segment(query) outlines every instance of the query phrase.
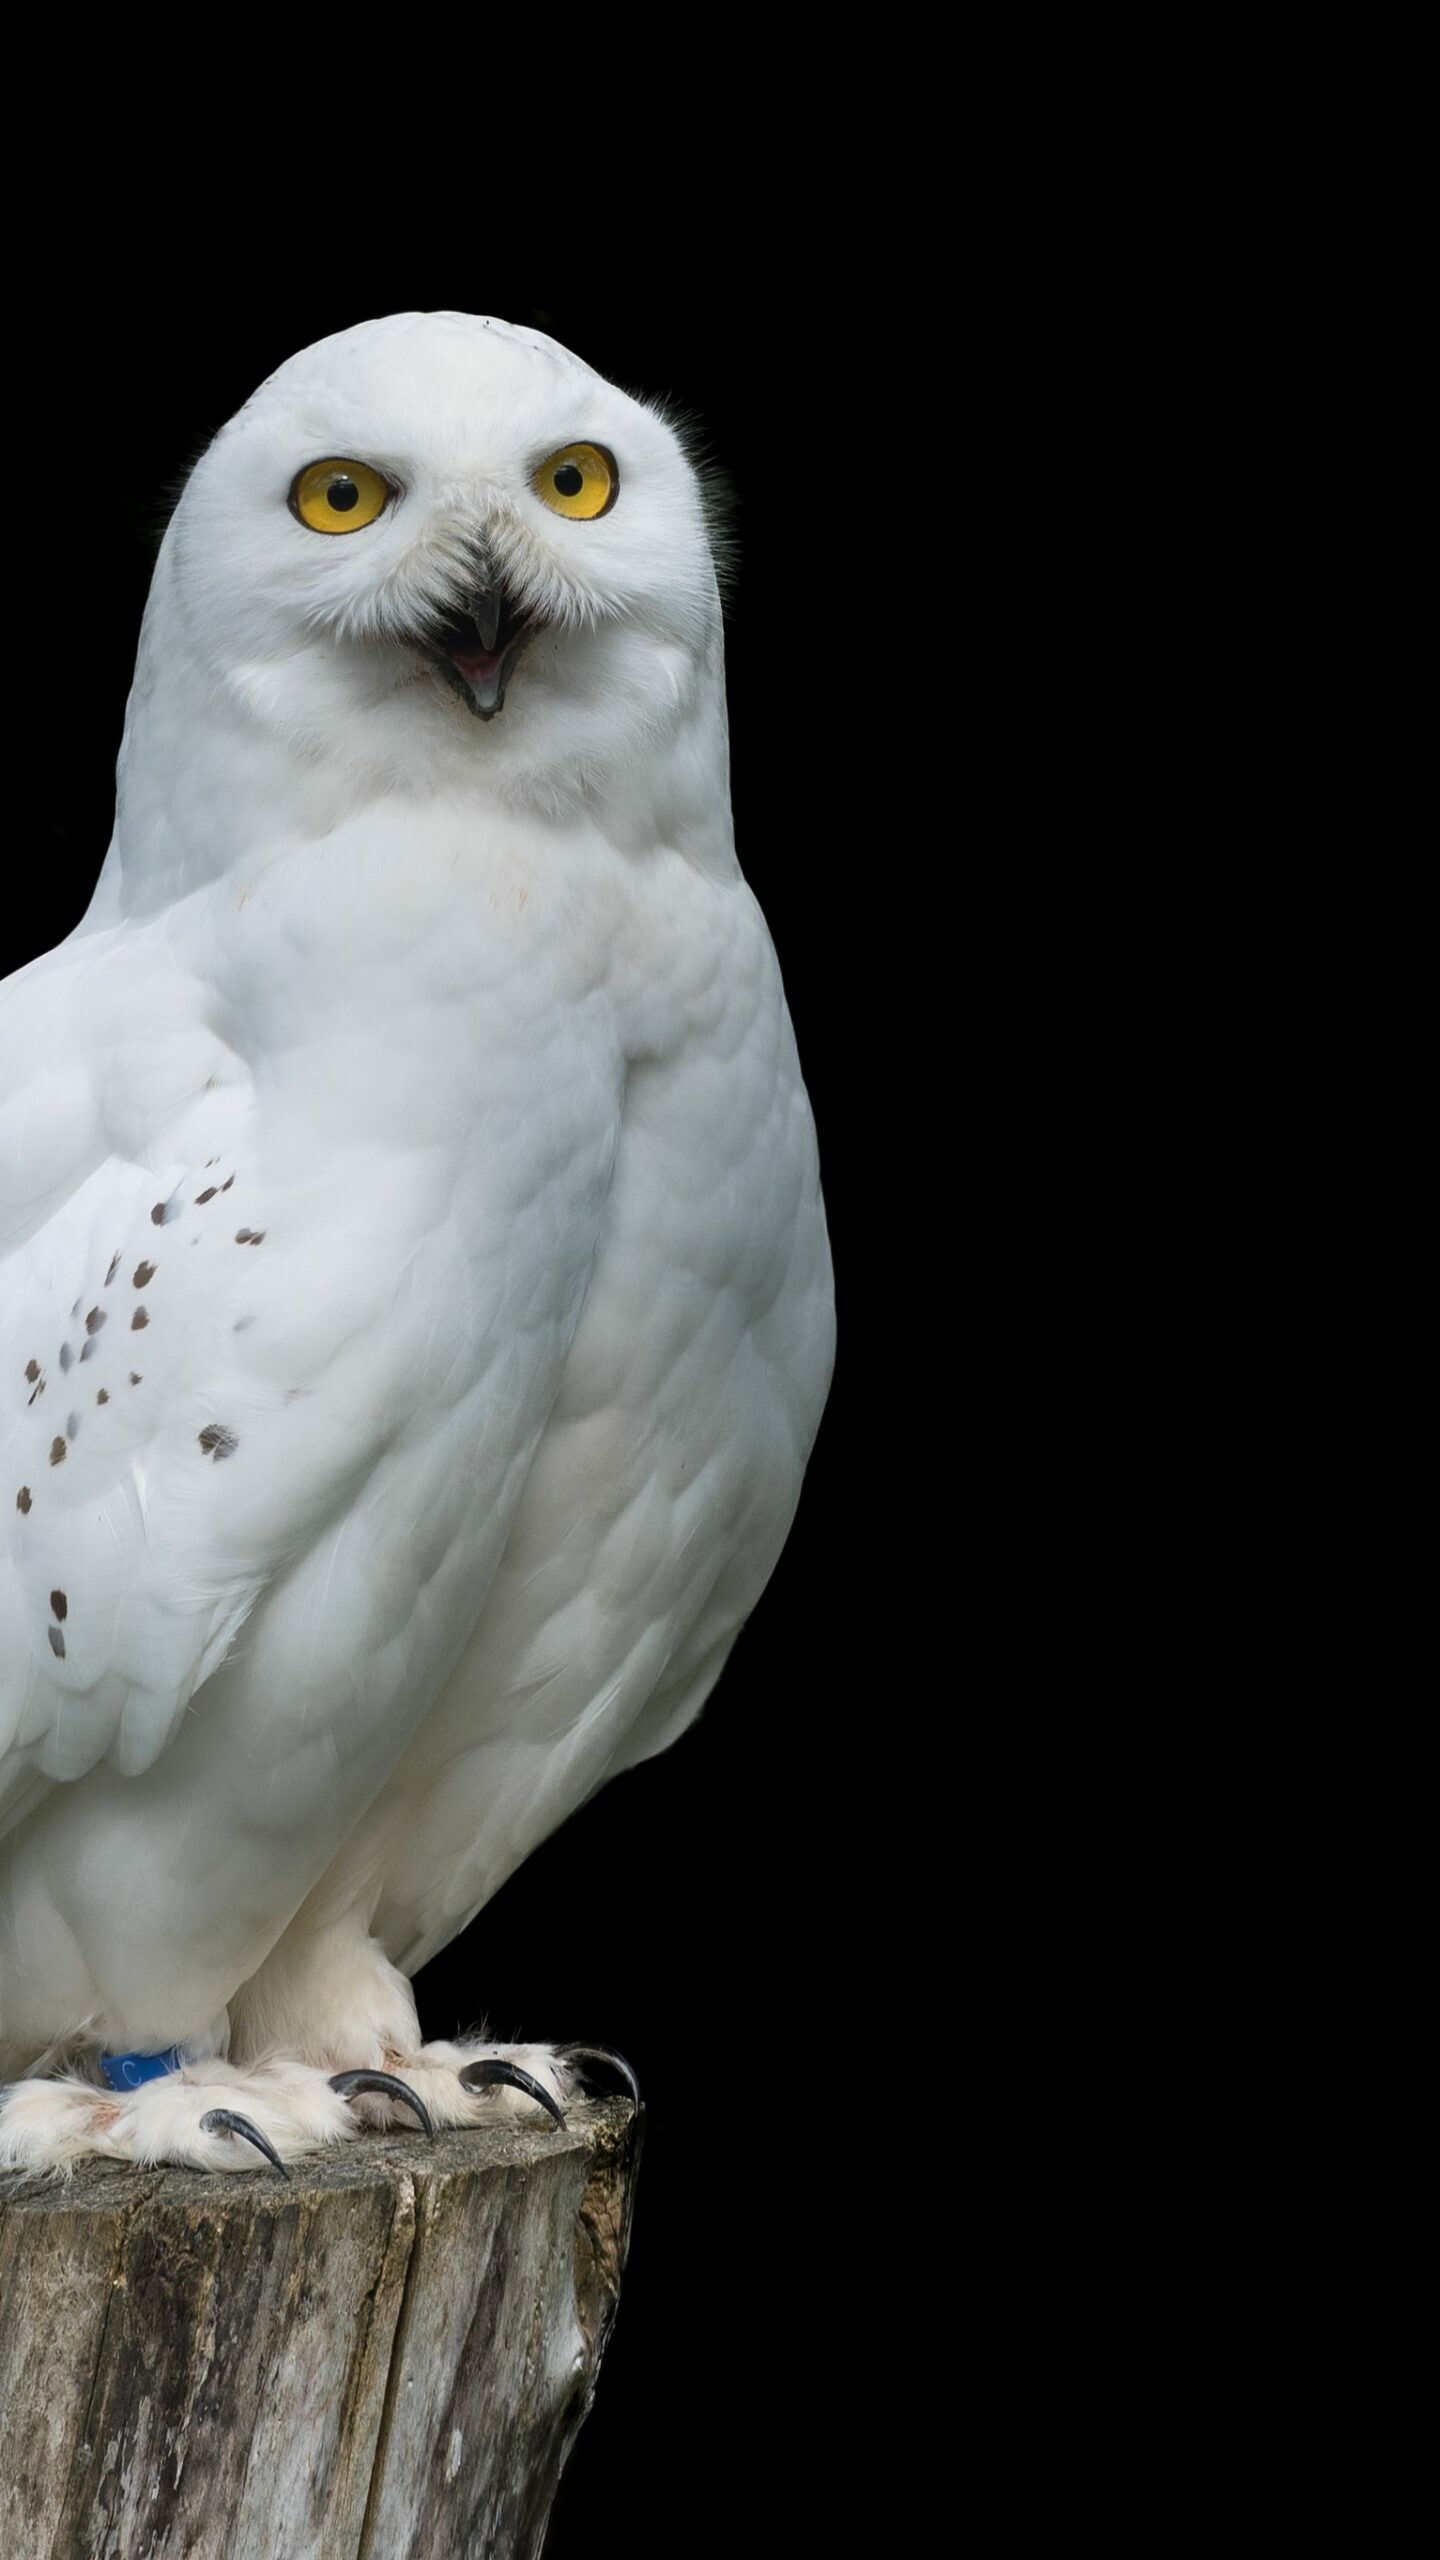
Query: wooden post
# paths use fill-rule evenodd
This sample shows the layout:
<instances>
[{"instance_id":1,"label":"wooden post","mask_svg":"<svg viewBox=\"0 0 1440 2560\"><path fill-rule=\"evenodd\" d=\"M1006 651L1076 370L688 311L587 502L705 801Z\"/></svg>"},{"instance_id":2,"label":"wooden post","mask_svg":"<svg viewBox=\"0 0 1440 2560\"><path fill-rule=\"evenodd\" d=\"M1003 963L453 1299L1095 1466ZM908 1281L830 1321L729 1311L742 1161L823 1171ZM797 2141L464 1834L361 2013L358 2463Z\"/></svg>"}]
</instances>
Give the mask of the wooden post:
<instances>
[{"instance_id":1,"label":"wooden post","mask_svg":"<svg viewBox=\"0 0 1440 2560\"><path fill-rule=\"evenodd\" d=\"M643 2121L625 2099L571 2104L564 2132L367 2133L338 2151L291 2163L288 2185L273 2171L219 2175L85 2163L67 2186L21 2176L0 2177L0 2551L22 2560L406 2560L531 2560L541 2552L558 2477L590 2404L620 2289Z\"/></svg>"}]
</instances>

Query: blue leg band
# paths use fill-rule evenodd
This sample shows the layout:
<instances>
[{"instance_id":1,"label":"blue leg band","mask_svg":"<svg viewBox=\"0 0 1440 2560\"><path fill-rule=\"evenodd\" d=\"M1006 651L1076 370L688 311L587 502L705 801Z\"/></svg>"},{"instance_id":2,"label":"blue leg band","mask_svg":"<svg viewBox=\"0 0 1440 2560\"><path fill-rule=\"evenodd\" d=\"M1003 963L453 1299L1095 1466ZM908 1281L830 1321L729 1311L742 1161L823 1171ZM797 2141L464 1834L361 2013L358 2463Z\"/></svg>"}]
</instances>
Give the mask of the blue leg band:
<instances>
[{"instance_id":1,"label":"blue leg band","mask_svg":"<svg viewBox=\"0 0 1440 2560\"><path fill-rule=\"evenodd\" d=\"M133 2053L123 2054L102 2054L99 2059L106 2083L114 2090L122 2092L135 2089L143 2083L166 2075L181 2068L182 2057L178 2046L173 2046L166 2051L156 2054Z\"/></svg>"}]
</instances>

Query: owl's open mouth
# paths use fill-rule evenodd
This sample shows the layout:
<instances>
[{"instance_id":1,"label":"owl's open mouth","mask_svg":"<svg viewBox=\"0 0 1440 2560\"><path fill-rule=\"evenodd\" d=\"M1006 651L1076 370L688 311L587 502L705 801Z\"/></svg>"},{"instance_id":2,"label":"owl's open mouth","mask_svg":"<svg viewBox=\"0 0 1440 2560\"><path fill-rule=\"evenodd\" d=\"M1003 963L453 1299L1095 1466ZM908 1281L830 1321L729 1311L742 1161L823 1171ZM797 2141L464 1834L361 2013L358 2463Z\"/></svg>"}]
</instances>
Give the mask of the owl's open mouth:
<instances>
[{"instance_id":1,"label":"owl's open mouth","mask_svg":"<svg viewBox=\"0 0 1440 2560\"><path fill-rule=\"evenodd\" d=\"M487 722L503 708L506 687L525 642L539 625L537 619L499 583L476 590L466 602L426 636L425 648L444 677L472 712Z\"/></svg>"}]
</instances>

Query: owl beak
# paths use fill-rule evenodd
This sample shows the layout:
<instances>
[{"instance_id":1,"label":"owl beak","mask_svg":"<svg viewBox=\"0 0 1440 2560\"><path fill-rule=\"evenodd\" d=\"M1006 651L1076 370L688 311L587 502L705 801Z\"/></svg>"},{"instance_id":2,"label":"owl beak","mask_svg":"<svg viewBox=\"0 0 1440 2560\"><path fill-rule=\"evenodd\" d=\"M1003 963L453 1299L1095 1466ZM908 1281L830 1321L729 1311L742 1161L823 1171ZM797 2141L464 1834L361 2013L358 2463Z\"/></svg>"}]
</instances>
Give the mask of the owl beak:
<instances>
[{"instance_id":1,"label":"owl beak","mask_svg":"<svg viewBox=\"0 0 1440 2560\"><path fill-rule=\"evenodd\" d=\"M468 600L468 611L478 633L484 650L489 653L495 651L505 601L503 588L496 584L479 587Z\"/></svg>"},{"instance_id":2,"label":"owl beak","mask_svg":"<svg viewBox=\"0 0 1440 2560\"><path fill-rule=\"evenodd\" d=\"M503 708L506 688L522 648L534 626L526 608L512 599L501 580L488 573L430 642L431 653L447 681L475 715L488 722Z\"/></svg>"}]
</instances>

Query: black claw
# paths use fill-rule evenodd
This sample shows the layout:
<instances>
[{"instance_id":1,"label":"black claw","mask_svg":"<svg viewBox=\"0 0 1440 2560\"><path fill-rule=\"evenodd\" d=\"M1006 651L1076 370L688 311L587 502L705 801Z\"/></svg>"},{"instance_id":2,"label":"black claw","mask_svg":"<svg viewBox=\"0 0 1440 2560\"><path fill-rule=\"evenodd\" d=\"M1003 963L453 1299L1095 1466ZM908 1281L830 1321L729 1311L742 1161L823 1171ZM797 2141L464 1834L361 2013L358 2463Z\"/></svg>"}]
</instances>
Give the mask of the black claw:
<instances>
[{"instance_id":1,"label":"black claw","mask_svg":"<svg viewBox=\"0 0 1440 2560\"><path fill-rule=\"evenodd\" d=\"M427 2138L435 2139L433 2123L422 2100L402 2079L384 2072L359 2069L332 2075L329 2086L347 2098L353 2092L374 2092L388 2095L409 2107L413 2112Z\"/></svg>"},{"instance_id":2,"label":"black claw","mask_svg":"<svg viewBox=\"0 0 1440 2560\"><path fill-rule=\"evenodd\" d=\"M208 2133L224 2132L243 2138L252 2143L288 2181L289 2174L278 2154L269 2141L245 2115L226 2108L215 2108L202 2115L199 2128Z\"/></svg>"},{"instance_id":3,"label":"black claw","mask_svg":"<svg viewBox=\"0 0 1440 2560\"><path fill-rule=\"evenodd\" d=\"M561 2109L540 2083L520 2067L500 2058L482 2058L468 2065L458 2075L461 2085L468 2090L497 2085L509 2085L524 2093L545 2109L557 2126L563 2129L565 2120Z\"/></svg>"},{"instance_id":4,"label":"black claw","mask_svg":"<svg viewBox=\"0 0 1440 2560\"><path fill-rule=\"evenodd\" d=\"M564 2060L582 2063L598 2063L609 2067L616 2075L638 2110L643 2104L637 2075L628 2060L616 2050L602 2045L585 2043L569 2043L556 2046L556 2050Z\"/></svg>"}]
</instances>

